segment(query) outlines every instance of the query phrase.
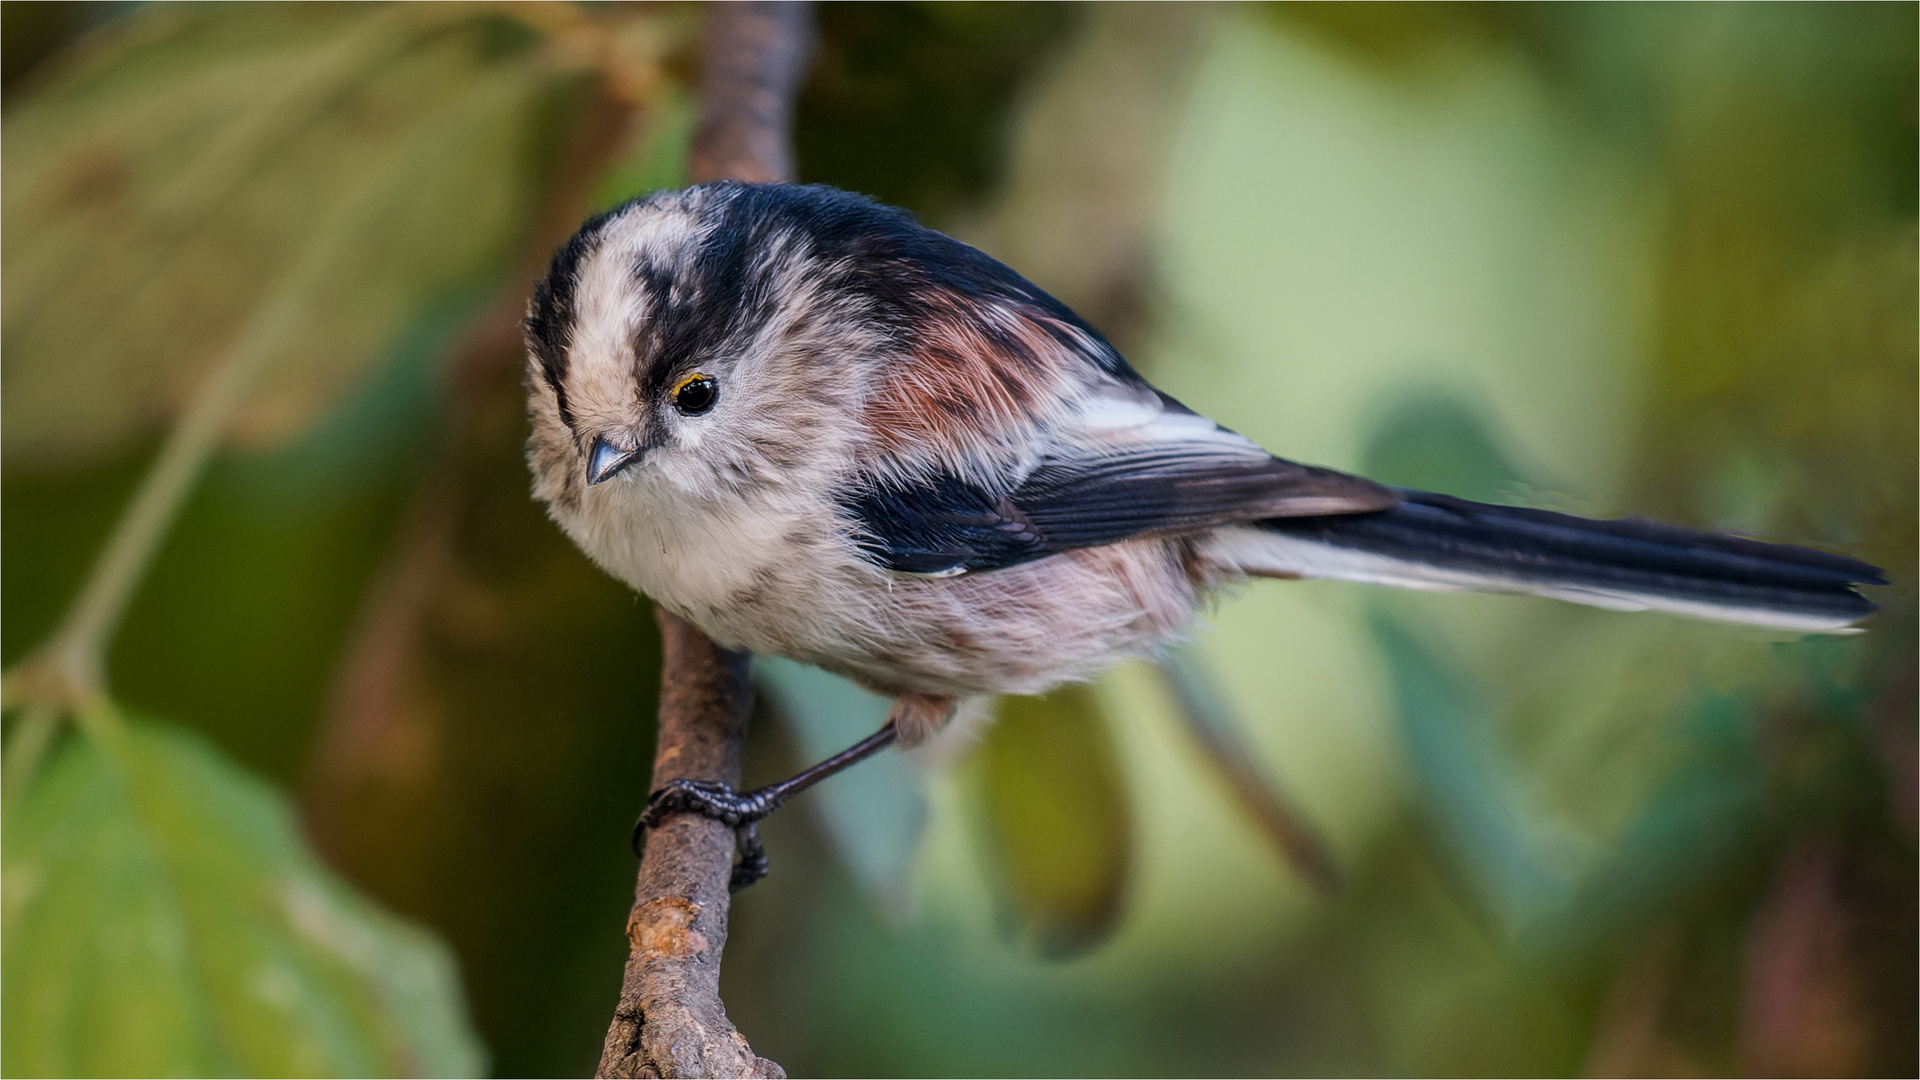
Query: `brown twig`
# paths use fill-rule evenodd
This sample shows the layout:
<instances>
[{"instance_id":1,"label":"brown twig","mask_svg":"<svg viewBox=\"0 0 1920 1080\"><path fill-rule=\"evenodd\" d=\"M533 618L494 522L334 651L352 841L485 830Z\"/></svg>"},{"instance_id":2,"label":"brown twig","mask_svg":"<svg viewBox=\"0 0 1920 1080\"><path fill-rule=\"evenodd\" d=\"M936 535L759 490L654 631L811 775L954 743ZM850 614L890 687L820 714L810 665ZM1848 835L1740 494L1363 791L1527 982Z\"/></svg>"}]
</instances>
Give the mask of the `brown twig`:
<instances>
[{"instance_id":1,"label":"brown twig","mask_svg":"<svg viewBox=\"0 0 1920 1080\"><path fill-rule=\"evenodd\" d=\"M777 1065L756 1056L728 1020L718 994L720 960L726 938L735 835L725 824L689 814L672 815L649 833L627 929L630 948L619 1004L607 1035L597 1077L785 1076ZM723 650L690 625L663 610L658 612L664 651L657 754L651 782L656 789L670 779L685 777L739 784L742 743L751 696L748 656Z\"/></svg>"},{"instance_id":2,"label":"brown twig","mask_svg":"<svg viewBox=\"0 0 1920 1080\"><path fill-rule=\"evenodd\" d=\"M811 44L812 29L810 5L804 3L754 2L713 4L708 7L704 63L700 89L701 113L689 153L689 176L695 183L728 179L759 182L792 180L794 172L790 133L793 101Z\"/></svg>"},{"instance_id":3,"label":"brown twig","mask_svg":"<svg viewBox=\"0 0 1920 1080\"><path fill-rule=\"evenodd\" d=\"M596 1077L785 1076L779 1065L755 1055L728 1020L718 994L719 965L727 930L735 833L718 822L685 814L670 816L648 835L628 924L630 948L621 994ZM700 120L690 152L690 177L697 182L724 179L762 181L791 179L793 170L789 137L792 100L810 42L810 11L804 3L712 3L707 9ZM748 657L724 650L679 618L660 611L664 658L653 788L675 778L740 783L740 752L750 695Z\"/></svg>"},{"instance_id":4,"label":"brown twig","mask_svg":"<svg viewBox=\"0 0 1920 1080\"><path fill-rule=\"evenodd\" d=\"M1192 654L1175 653L1159 666L1161 673L1172 696L1183 724L1237 801L1303 879L1321 895L1330 896L1340 891L1343 874L1327 842L1272 775L1265 774L1212 688L1203 667Z\"/></svg>"}]
</instances>

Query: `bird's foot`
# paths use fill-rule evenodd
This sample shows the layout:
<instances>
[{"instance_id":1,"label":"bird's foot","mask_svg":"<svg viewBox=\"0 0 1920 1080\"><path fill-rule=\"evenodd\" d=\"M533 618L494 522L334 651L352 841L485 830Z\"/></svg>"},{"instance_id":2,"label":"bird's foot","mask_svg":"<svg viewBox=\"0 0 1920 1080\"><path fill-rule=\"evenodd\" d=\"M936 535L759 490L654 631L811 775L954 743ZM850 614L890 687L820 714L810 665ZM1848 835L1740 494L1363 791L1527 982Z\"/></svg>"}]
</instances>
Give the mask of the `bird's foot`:
<instances>
[{"instance_id":1,"label":"bird's foot","mask_svg":"<svg viewBox=\"0 0 1920 1080\"><path fill-rule=\"evenodd\" d=\"M740 793L725 783L684 779L671 780L650 795L647 806L633 828L631 843L636 855L640 854L645 830L654 828L670 814L689 813L715 820L734 829L739 857L730 880L730 891L736 892L758 881L768 873L768 859L756 824L774 812L788 798L892 744L897 739L896 723L891 719L880 730L846 750L776 784Z\"/></svg>"},{"instance_id":2,"label":"bird's foot","mask_svg":"<svg viewBox=\"0 0 1920 1080\"><path fill-rule=\"evenodd\" d=\"M735 893L755 883L767 874L769 861L756 824L780 807L787 793L777 785L738 794L730 785L718 782L675 779L651 794L647 806L633 828L632 843L637 855L640 850L644 831L658 826L667 816L678 813L691 813L734 828L739 858L733 869L729 889Z\"/></svg>"},{"instance_id":3,"label":"bird's foot","mask_svg":"<svg viewBox=\"0 0 1920 1080\"><path fill-rule=\"evenodd\" d=\"M777 809L784 800L783 794L767 787L738 794L729 784L675 778L649 796L647 807L641 817L641 824L648 828L654 827L667 816L676 813L692 813L736 828L760 821Z\"/></svg>"}]
</instances>

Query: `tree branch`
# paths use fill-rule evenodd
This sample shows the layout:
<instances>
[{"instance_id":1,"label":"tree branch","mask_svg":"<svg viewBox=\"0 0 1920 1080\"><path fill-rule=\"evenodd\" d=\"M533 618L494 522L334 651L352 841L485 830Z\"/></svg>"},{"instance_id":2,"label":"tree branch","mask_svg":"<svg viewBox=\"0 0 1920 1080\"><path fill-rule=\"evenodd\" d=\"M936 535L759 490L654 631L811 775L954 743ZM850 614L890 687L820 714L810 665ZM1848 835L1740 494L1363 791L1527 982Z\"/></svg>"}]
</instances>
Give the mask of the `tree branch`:
<instances>
[{"instance_id":1,"label":"tree branch","mask_svg":"<svg viewBox=\"0 0 1920 1080\"><path fill-rule=\"evenodd\" d=\"M726 938L735 834L725 824L691 814L672 815L648 835L627 930L630 947L619 1004L605 1041L598 1077L785 1076L776 1064L756 1057L727 1019L718 992L720 961ZM748 656L721 649L699 631L672 614L659 610L664 656L654 788L681 776L739 784L741 749L751 697Z\"/></svg>"},{"instance_id":2,"label":"tree branch","mask_svg":"<svg viewBox=\"0 0 1920 1080\"><path fill-rule=\"evenodd\" d=\"M689 177L696 183L727 179L761 182L793 180L794 168L790 136L793 101L812 43L811 7L805 2L712 3L707 10L704 67L700 87L701 115L689 153Z\"/></svg>"},{"instance_id":3,"label":"tree branch","mask_svg":"<svg viewBox=\"0 0 1920 1080\"><path fill-rule=\"evenodd\" d=\"M627 929L630 948L620 997L596 1077L785 1076L777 1064L756 1056L728 1020L718 992L720 960L726 939L735 838L732 830L715 821L684 814L671 816L648 834ZM810 44L811 11L805 3L710 3L706 10L705 66L701 86L701 117L690 152L690 175L695 182L728 179L763 181L792 179L791 104ZM661 610L664 658L653 788L678 777L738 784L746 715L750 702L749 657L722 649L689 624Z\"/></svg>"}]
</instances>

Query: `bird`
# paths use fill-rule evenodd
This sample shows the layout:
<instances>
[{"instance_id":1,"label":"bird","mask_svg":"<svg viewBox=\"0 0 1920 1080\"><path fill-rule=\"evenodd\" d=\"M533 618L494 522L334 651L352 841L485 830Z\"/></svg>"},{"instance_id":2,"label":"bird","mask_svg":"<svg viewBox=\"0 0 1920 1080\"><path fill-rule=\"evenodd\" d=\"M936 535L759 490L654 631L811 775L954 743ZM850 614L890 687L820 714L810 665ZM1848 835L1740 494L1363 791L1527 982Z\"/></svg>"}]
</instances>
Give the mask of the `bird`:
<instances>
[{"instance_id":1,"label":"bird","mask_svg":"<svg viewBox=\"0 0 1920 1080\"><path fill-rule=\"evenodd\" d=\"M674 780L651 794L634 836L673 813L696 812L736 827L741 841L736 889L767 870L754 824L796 792L889 745L923 742L967 703L997 694L1036 694L1174 644L1215 595L1253 578L1328 578L1406 588L1526 593L1616 610L1650 610L1792 631L1844 631L1876 609L1857 587L1886 583L1878 569L1848 555L1638 519L1598 520L1405 489L1281 458L1151 386L1094 327L1008 266L891 206L828 186L723 182L655 192L592 217L560 248L532 292L524 325L533 495L592 562L729 648L814 664L894 700L886 725L854 747L782 783L743 793L713 782Z\"/></svg>"}]
</instances>

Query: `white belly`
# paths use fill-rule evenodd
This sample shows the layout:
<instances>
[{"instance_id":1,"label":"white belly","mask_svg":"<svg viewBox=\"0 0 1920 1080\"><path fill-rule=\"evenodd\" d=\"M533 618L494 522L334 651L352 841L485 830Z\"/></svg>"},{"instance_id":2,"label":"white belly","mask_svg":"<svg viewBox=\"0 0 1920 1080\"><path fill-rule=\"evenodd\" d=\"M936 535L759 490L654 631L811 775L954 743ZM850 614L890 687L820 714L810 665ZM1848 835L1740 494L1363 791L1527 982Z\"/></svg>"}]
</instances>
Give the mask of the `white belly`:
<instances>
[{"instance_id":1,"label":"white belly","mask_svg":"<svg viewBox=\"0 0 1920 1080\"><path fill-rule=\"evenodd\" d=\"M1063 554L1008 568L939 579L896 573L866 562L823 507L802 505L741 507L677 505L671 514L643 514L650 492L596 490L561 524L600 565L729 647L788 657L835 671L882 692L964 696L986 693L1035 693L1153 648L1191 620L1197 598L1183 541L1139 540Z\"/></svg>"}]
</instances>

